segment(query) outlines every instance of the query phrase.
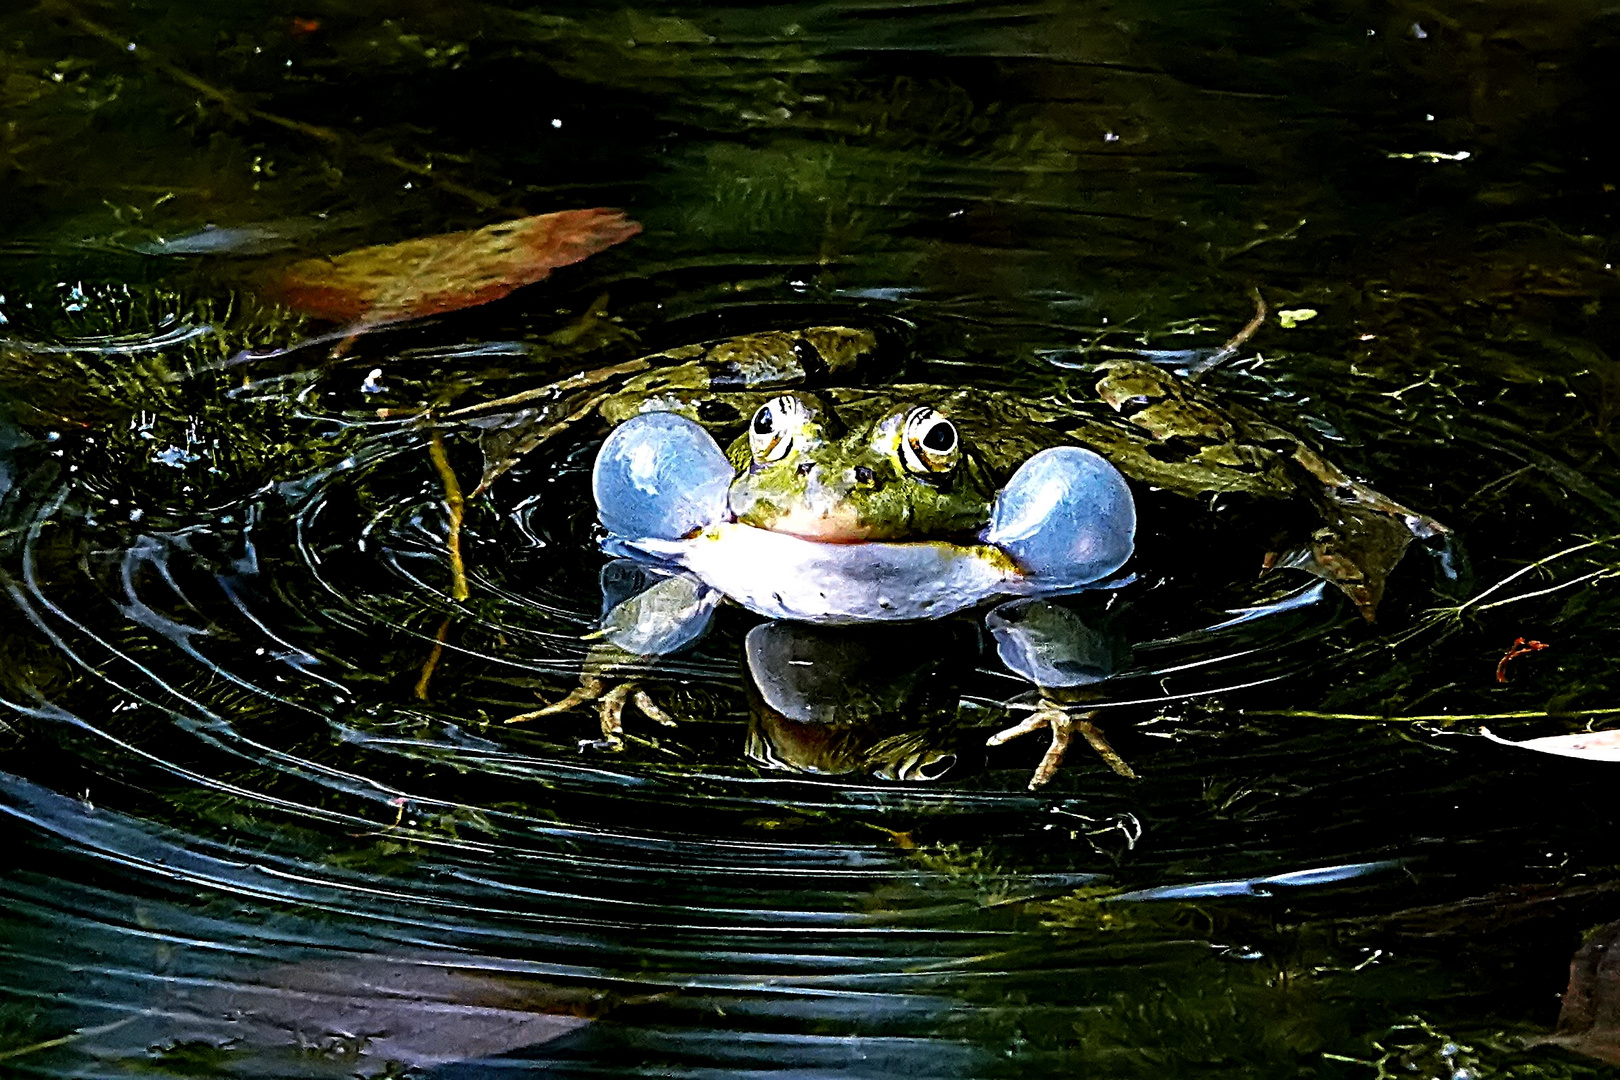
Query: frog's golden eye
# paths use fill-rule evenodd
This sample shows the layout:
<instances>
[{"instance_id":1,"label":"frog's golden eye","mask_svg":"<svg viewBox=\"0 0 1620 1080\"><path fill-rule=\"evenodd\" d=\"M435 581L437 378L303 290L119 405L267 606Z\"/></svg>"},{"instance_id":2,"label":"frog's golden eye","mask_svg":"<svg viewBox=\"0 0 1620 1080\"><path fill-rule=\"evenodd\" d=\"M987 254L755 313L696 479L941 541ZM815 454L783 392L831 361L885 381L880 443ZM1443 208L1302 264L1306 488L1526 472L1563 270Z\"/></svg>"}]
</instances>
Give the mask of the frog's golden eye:
<instances>
[{"instance_id":1,"label":"frog's golden eye","mask_svg":"<svg viewBox=\"0 0 1620 1080\"><path fill-rule=\"evenodd\" d=\"M768 401L758 409L750 423L749 434L751 452L757 462L766 463L782 460L791 448L794 437L802 430L808 417L808 411L802 402L790 396L779 396Z\"/></svg>"},{"instance_id":2,"label":"frog's golden eye","mask_svg":"<svg viewBox=\"0 0 1620 1080\"><path fill-rule=\"evenodd\" d=\"M901 457L907 469L916 474L925 475L942 473L954 468L960 456L960 440L955 424L929 407L914 409L906 418L901 441Z\"/></svg>"}]
</instances>

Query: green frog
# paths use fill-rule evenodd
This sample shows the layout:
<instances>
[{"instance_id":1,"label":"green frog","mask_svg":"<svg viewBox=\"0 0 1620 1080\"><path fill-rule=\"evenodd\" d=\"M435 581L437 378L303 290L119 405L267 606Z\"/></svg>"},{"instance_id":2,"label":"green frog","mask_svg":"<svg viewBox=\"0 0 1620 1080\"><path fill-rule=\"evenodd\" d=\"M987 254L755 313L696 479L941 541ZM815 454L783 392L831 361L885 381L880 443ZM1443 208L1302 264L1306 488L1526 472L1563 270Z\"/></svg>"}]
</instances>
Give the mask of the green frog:
<instances>
[{"instance_id":1,"label":"green frog","mask_svg":"<svg viewBox=\"0 0 1620 1080\"><path fill-rule=\"evenodd\" d=\"M1041 400L1010 390L903 384L869 388L855 385L879 343L869 329L827 326L746 335L649 356L453 414L483 427L487 485L521 454L595 415L615 429L598 459L595 492L610 552L661 563L669 573L610 607L600 633L609 643L593 660L578 692L519 721L597 701L606 742L617 745L629 701L657 722L673 722L644 690L628 682L608 689L606 676L626 657L674 652L702 635L715 608L727 598L768 617L828 625L930 619L987 607L1003 661L1040 688L1040 704L1026 721L991 738L991 744L1045 729L1053 740L1030 787L1049 781L1074 734L1083 736L1119 773L1132 776L1084 708L1085 687L1098 680L1084 638L1067 630L1061 596L1116 584L1133 551L1134 488L1200 499L1229 493L1288 505L1304 529L1262 555L1264 563L1306 570L1342 590L1368 620L1374 617L1388 574L1413 540L1439 537L1446 528L1351 478L1297 437L1242 406L1222 401L1202 383L1140 359L1105 362L1078 386Z\"/></svg>"}]
</instances>

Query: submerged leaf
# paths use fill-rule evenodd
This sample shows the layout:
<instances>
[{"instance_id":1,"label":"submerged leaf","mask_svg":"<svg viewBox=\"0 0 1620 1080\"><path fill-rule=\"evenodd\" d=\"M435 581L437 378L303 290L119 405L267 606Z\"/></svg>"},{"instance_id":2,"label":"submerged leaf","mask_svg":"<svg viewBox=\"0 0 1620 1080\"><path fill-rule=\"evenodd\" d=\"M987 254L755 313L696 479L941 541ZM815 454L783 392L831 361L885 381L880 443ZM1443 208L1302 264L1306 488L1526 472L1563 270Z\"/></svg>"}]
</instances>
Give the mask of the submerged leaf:
<instances>
[{"instance_id":1,"label":"submerged leaf","mask_svg":"<svg viewBox=\"0 0 1620 1080\"><path fill-rule=\"evenodd\" d=\"M619 1002L587 988L556 985L478 965L488 961L462 953L451 968L442 957L420 958L361 955L309 961L250 972L200 988L178 985L163 1002L173 1011L205 1017L188 1030L194 1040L248 1050L306 1047L347 1055L366 1066L391 1061L416 1069L500 1055L551 1042L582 1029ZM150 1028L136 1027L132 1034L150 1037Z\"/></svg>"},{"instance_id":2,"label":"submerged leaf","mask_svg":"<svg viewBox=\"0 0 1620 1080\"><path fill-rule=\"evenodd\" d=\"M1594 732L1584 732L1571 735L1543 737L1520 741L1509 740L1493 734L1488 729L1481 729L1481 734L1493 742L1554 755L1597 761L1620 761L1620 729Z\"/></svg>"},{"instance_id":3,"label":"submerged leaf","mask_svg":"<svg viewBox=\"0 0 1620 1080\"><path fill-rule=\"evenodd\" d=\"M483 304L505 296L517 288L546 278L554 269L575 263L638 234L642 227L617 210L600 208L566 211L506 221L475 230L358 249L329 258L304 260L285 269L264 288L270 296L301 312L360 330Z\"/></svg>"},{"instance_id":4,"label":"submerged leaf","mask_svg":"<svg viewBox=\"0 0 1620 1080\"><path fill-rule=\"evenodd\" d=\"M1620 1065L1620 947L1620 923L1610 923L1591 932L1571 960L1569 982L1563 997L1555 1035L1533 1041L1538 1044L1559 1045L1605 1062Z\"/></svg>"}]
</instances>

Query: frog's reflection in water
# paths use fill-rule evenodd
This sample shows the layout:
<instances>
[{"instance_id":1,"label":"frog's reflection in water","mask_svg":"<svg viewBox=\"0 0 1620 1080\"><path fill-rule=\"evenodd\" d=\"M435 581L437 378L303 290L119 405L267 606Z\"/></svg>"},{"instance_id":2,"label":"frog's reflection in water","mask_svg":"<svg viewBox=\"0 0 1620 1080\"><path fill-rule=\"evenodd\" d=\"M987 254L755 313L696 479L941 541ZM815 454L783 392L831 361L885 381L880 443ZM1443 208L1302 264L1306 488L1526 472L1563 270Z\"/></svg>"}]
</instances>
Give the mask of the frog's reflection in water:
<instances>
[{"instance_id":1,"label":"frog's reflection in water","mask_svg":"<svg viewBox=\"0 0 1620 1080\"><path fill-rule=\"evenodd\" d=\"M826 775L866 774L902 781L936 780L950 771L959 761L961 736L957 720L963 676L977 665L980 645L975 628L960 620L902 626L823 627L780 621L766 622L751 629L744 642L751 716L745 754L766 766Z\"/></svg>"},{"instance_id":2,"label":"frog's reflection in water","mask_svg":"<svg viewBox=\"0 0 1620 1080\"><path fill-rule=\"evenodd\" d=\"M953 770L975 744L982 750L984 740L965 737L961 715L964 689L981 666L999 666L1053 694L1066 693L1078 704L1090 688L1123 668L1130 654L1107 612L1106 597L1093 593L1058 599L1025 599L999 605L984 619L990 641L975 621L964 618L872 625L829 626L774 620L755 625L746 635L743 650L750 715L745 755L767 767L824 775L870 775L897 781L935 781ZM683 651L708 633L720 597L689 574L619 558L604 566L602 637L612 648L645 661Z\"/></svg>"}]
</instances>

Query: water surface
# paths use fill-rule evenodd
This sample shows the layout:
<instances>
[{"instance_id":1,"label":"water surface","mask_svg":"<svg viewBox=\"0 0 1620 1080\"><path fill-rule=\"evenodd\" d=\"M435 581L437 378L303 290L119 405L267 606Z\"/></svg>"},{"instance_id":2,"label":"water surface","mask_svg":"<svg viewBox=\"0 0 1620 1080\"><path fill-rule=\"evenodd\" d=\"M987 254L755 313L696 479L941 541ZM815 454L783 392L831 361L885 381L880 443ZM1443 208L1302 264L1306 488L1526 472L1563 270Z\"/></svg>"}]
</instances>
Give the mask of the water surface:
<instances>
[{"instance_id":1,"label":"water surface","mask_svg":"<svg viewBox=\"0 0 1620 1080\"><path fill-rule=\"evenodd\" d=\"M1615 17L1588 4L968 4L613 5L53 3L0 16L0 803L11 842L0 890L0 1063L26 1076L662 1075L1579 1076L1609 1067L1546 1045L1581 935L1620 918L1613 765L1545 757L1484 740L1562 734L1613 721L1617 635L1615 275ZM417 412L501 397L566 373L724 334L832 322L880 329L892 378L1066 395L1098 349L1214 349L1249 318L1256 287L1276 312L1217 385L1302 432L1358 477L1455 529L1455 551L1409 556L1374 627L1329 598L1265 632L1200 633L1238 608L1306 583L1257 578L1220 535L1159 518L1160 591L1140 590L1135 671L1111 686L1100 715L1136 782L1078 751L1047 789L1024 789L1040 745L981 746L1029 698L985 656L967 661L942 732L955 765L925 784L774 768L749 720L741 613L649 685L685 722L672 732L632 713L624 753L597 749L591 712L503 724L574 687L600 603L587 470L602 430L587 423L527 458L467 511L468 601L450 595L443 492ZM362 336L345 355L298 343L331 329L275 306L257 285L282 261L591 205L624 207L645 233L495 304ZM449 430L446 452L469 487L481 459L468 429ZM1497 664L1519 636L1549 645L1504 667Z\"/></svg>"}]
</instances>

